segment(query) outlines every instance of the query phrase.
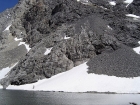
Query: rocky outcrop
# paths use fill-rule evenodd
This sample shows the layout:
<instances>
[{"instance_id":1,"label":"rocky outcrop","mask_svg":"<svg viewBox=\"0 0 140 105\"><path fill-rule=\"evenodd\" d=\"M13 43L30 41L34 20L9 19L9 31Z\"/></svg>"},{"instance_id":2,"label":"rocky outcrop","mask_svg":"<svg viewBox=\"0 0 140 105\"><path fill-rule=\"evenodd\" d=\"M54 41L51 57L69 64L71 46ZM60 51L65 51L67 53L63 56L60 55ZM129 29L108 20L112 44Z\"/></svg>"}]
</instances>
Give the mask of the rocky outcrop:
<instances>
[{"instance_id":1,"label":"rocky outcrop","mask_svg":"<svg viewBox=\"0 0 140 105\"><path fill-rule=\"evenodd\" d=\"M129 4L128 10L130 14L134 14L139 16L140 14L140 1L138 0L134 0L132 4L130 6Z\"/></svg>"},{"instance_id":2,"label":"rocky outcrop","mask_svg":"<svg viewBox=\"0 0 140 105\"><path fill-rule=\"evenodd\" d=\"M140 24L139 20L136 21L131 18L124 16L134 10L130 8L134 5L136 1L129 6L129 10L126 6L121 0L116 1L117 4L115 6L111 6L107 0L92 0L87 3L79 2L75 0L20 0L18 4L13 8L12 13L13 20L10 28L10 32L13 38L22 38L22 41L27 43L31 48L31 50L22 56L16 52L17 55L20 55L21 59L18 59L18 64L9 72L7 77L1 80L0 83L5 87L9 85L9 84L16 85L31 83L43 78L49 78L54 75L68 70L78 65L95 57L95 60L100 54L104 54L113 53L114 51L118 51L125 45L132 48L138 46L137 42L140 40ZM46 55L44 54L47 48L52 48L51 52ZM89 64L92 65L92 60Z\"/></svg>"},{"instance_id":3,"label":"rocky outcrop","mask_svg":"<svg viewBox=\"0 0 140 105\"><path fill-rule=\"evenodd\" d=\"M7 9L7 10L1 13L0 16L0 70L7 67L12 65L13 64L18 62L20 58L22 58L27 52L25 46L18 46L18 43L20 42L15 42L14 39L13 35L12 37L10 30L9 32L9 27L10 27L14 18L13 15L14 11L13 13L13 9Z\"/></svg>"},{"instance_id":4,"label":"rocky outcrop","mask_svg":"<svg viewBox=\"0 0 140 105\"><path fill-rule=\"evenodd\" d=\"M89 71L88 71L89 73L102 74L111 76L124 77L128 77L126 78L131 77L129 78L133 77L137 77L140 76L140 63L139 65L140 60L140 56L134 52L131 48L125 46L120 49L119 49L112 53L105 53L94 58L89 60L89 62L87 63L89 67Z\"/></svg>"}]
</instances>

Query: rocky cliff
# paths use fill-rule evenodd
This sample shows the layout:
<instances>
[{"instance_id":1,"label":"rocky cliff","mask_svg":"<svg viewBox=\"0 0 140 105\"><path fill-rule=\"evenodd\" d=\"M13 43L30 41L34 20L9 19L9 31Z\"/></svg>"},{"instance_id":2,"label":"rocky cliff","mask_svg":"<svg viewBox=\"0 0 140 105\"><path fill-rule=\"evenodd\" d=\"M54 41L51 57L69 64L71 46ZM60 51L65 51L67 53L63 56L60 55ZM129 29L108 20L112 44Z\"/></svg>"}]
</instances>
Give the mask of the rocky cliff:
<instances>
[{"instance_id":1,"label":"rocky cliff","mask_svg":"<svg viewBox=\"0 0 140 105\"><path fill-rule=\"evenodd\" d=\"M138 42L140 39L140 18L132 18L125 15L130 14L140 15L140 4L139 0L135 0L129 5L122 0L116 0L114 5L110 5L110 0L78 0L80 1L72 0L20 0L18 4L15 7L0 14L0 65L0 69L4 68L18 62L18 63L8 74L5 78L0 81L1 84L6 88L9 84L14 85L19 85L23 84L32 83L44 78L49 78L54 75L68 70L88 60L89 69L89 73L95 72L101 74L114 75L117 73L106 71L109 66L104 70L104 66L101 62L95 62L102 60L102 56L112 54L111 57L103 57L103 59L109 59L109 63L113 59L114 53L118 55L124 53L125 56L127 51L134 54L129 60L136 59L139 61L139 55L130 50L119 50L122 49L128 49L133 48L138 46ZM97 72L93 68L97 66L101 66ZM127 75L122 75L127 77L140 76L138 75ZM139 64L137 64L137 72L140 72ZM3 30L8 26L9 26L9 30ZM30 49L27 49L27 45L29 45ZM121 67L116 65L114 68ZM113 65L115 65L116 61L114 61ZM116 76L122 76L117 72L119 74ZM47 54L46 51L50 51ZM116 53L120 51L122 53ZM104 65L109 65L108 63ZM134 69L130 69L130 71Z\"/></svg>"}]
</instances>

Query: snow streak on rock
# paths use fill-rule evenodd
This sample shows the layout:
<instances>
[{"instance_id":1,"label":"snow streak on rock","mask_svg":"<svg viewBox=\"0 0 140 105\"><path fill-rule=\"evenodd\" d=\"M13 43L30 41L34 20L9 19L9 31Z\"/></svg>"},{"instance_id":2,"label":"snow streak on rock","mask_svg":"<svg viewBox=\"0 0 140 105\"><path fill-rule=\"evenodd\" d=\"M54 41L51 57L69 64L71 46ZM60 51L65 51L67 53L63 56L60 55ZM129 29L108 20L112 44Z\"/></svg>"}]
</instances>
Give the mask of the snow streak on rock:
<instances>
[{"instance_id":1,"label":"snow streak on rock","mask_svg":"<svg viewBox=\"0 0 140 105\"><path fill-rule=\"evenodd\" d=\"M131 4L133 1L134 0L125 0L124 3Z\"/></svg>"},{"instance_id":2,"label":"snow streak on rock","mask_svg":"<svg viewBox=\"0 0 140 105\"><path fill-rule=\"evenodd\" d=\"M25 46L27 50L27 52L29 52L31 48L30 49L29 45L24 42L22 42L22 38L20 38L18 39L17 37L13 40L17 41L21 41L18 45L18 46L22 45L26 45Z\"/></svg>"},{"instance_id":3,"label":"snow streak on rock","mask_svg":"<svg viewBox=\"0 0 140 105\"><path fill-rule=\"evenodd\" d=\"M127 4L127 6L125 7L127 7L134 1L132 0L126 0L123 2Z\"/></svg>"},{"instance_id":4,"label":"snow streak on rock","mask_svg":"<svg viewBox=\"0 0 140 105\"><path fill-rule=\"evenodd\" d=\"M81 2L81 3L86 5L90 5L92 3L88 0L77 0L77 2Z\"/></svg>"},{"instance_id":5,"label":"snow streak on rock","mask_svg":"<svg viewBox=\"0 0 140 105\"><path fill-rule=\"evenodd\" d=\"M6 75L12 68L16 66L17 63L15 63L12 67L8 67L4 68L1 70L0 71L0 79L3 79Z\"/></svg>"},{"instance_id":6,"label":"snow streak on rock","mask_svg":"<svg viewBox=\"0 0 140 105\"><path fill-rule=\"evenodd\" d=\"M111 30L112 30L112 28L108 25L107 28Z\"/></svg>"},{"instance_id":7,"label":"snow streak on rock","mask_svg":"<svg viewBox=\"0 0 140 105\"><path fill-rule=\"evenodd\" d=\"M22 38L19 38L19 40L16 36L15 41L22 41Z\"/></svg>"},{"instance_id":8,"label":"snow streak on rock","mask_svg":"<svg viewBox=\"0 0 140 105\"><path fill-rule=\"evenodd\" d=\"M11 23L9 26L8 25L4 31L9 31L10 26L11 27Z\"/></svg>"},{"instance_id":9,"label":"snow streak on rock","mask_svg":"<svg viewBox=\"0 0 140 105\"><path fill-rule=\"evenodd\" d=\"M29 52L31 48L30 49L29 45L24 42L20 42L18 46L22 45L26 45L25 46L27 50L27 52Z\"/></svg>"},{"instance_id":10,"label":"snow streak on rock","mask_svg":"<svg viewBox=\"0 0 140 105\"><path fill-rule=\"evenodd\" d=\"M137 54L140 54L140 46L133 49ZM140 44L140 40L138 43Z\"/></svg>"},{"instance_id":11,"label":"snow streak on rock","mask_svg":"<svg viewBox=\"0 0 140 105\"><path fill-rule=\"evenodd\" d=\"M109 4L113 6L117 5L116 4L116 2L114 1L110 1Z\"/></svg>"},{"instance_id":12,"label":"snow streak on rock","mask_svg":"<svg viewBox=\"0 0 140 105\"><path fill-rule=\"evenodd\" d=\"M65 36L64 39L70 39L70 37Z\"/></svg>"},{"instance_id":13,"label":"snow streak on rock","mask_svg":"<svg viewBox=\"0 0 140 105\"><path fill-rule=\"evenodd\" d=\"M44 54L45 55L47 55L51 52L52 48L46 48L46 50Z\"/></svg>"},{"instance_id":14,"label":"snow streak on rock","mask_svg":"<svg viewBox=\"0 0 140 105\"><path fill-rule=\"evenodd\" d=\"M126 14L126 16L134 18L140 18L140 16L139 16L132 14Z\"/></svg>"}]
</instances>

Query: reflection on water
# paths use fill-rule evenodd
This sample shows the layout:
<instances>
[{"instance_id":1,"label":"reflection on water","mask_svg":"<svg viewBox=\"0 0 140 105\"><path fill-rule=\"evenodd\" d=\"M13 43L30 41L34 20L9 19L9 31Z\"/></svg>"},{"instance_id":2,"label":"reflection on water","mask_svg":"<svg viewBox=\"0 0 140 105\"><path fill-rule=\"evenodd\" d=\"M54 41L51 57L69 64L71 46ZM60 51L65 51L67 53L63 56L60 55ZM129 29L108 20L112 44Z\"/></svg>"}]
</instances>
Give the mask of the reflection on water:
<instances>
[{"instance_id":1,"label":"reflection on water","mask_svg":"<svg viewBox=\"0 0 140 105\"><path fill-rule=\"evenodd\" d=\"M140 105L140 95L138 94L103 94L85 93L68 93L50 92L40 92L28 91L24 91L0 90L0 105L133 105L128 103L133 102L138 104L136 105Z\"/></svg>"}]
</instances>

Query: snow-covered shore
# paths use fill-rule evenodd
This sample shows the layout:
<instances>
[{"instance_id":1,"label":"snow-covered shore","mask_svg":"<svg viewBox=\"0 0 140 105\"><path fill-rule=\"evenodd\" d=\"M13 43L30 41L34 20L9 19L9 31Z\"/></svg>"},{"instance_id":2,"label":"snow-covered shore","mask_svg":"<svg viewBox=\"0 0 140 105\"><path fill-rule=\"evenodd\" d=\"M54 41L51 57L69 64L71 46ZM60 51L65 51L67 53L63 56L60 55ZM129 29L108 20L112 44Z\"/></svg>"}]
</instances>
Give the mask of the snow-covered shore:
<instances>
[{"instance_id":1,"label":"snow-covered shore","mask_svg":"<svg viewBox=\"0 0 140 105\"><path fill-rule=\"evenodd\" d=\"M123 78L112 76L102 75L92 74L88 74L87 71L88 66L84 63L66 72L56 75L49 79L47 79L41 80L36 83L19 86L10 86L6 89L26 90L41 91L56 91L73 92L87 92L91 91L96 92L107 92L124 93L140 93L140 77L132 78Z\"/></svg>"}]
</instances>

